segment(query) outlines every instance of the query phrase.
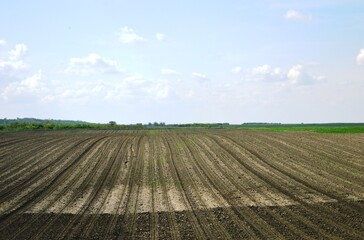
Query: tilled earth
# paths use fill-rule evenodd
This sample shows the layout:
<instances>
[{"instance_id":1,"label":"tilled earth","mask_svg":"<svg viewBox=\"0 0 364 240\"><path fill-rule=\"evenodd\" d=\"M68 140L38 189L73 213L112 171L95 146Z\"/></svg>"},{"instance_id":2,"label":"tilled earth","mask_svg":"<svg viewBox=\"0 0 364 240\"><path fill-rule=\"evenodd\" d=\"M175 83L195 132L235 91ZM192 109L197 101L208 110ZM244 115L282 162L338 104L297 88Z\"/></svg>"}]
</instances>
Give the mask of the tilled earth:
<instances>
[{"instance_id":1,"label":"tilled earth","mask_svg":"<svg viewBox=\"0 0 364 240\"><path fill-rule=\"evenodd\" d=\"M364 134L322 134L306 132L286 132L280 133L242 130L161 130L157 131L65 131L0 133L0 239L364 239Z\"/></svg>"}]
</instances>

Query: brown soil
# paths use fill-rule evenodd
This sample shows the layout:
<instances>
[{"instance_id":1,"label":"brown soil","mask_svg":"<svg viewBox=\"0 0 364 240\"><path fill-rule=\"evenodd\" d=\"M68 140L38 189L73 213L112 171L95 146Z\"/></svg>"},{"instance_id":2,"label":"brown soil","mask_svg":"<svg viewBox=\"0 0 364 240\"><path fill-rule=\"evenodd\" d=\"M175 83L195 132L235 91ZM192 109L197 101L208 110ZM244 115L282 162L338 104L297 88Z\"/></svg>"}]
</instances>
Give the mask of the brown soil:
<instances>
[{"instance_id":1,"label":"brown soil","mask_svg":"<svg viewBox=\"0 0 364 240\"><path fill-rule=\"evenodd\" d=\"M0 133L0 239L191 239L363 239L364 225L364 134L323 134L300 132L287 132L281 133L239 130L210 130L200 131L171 130L158 132L140 131L68 131Z\"/></svg>"}]
</instances>

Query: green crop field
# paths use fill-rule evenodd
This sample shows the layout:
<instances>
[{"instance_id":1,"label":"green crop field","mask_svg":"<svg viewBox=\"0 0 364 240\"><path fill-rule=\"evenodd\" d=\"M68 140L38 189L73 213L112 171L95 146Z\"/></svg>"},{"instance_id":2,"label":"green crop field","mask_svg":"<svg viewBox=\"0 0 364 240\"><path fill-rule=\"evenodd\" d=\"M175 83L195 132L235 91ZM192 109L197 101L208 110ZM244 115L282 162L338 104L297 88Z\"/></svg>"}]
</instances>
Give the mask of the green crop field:
<instances>
[{"instance_id":1,"label":"green crop field","mask_svg":"<svg viewBox=\"0 0 364 240\"><path fill-rule=\"evenodd\" d=\"M364 125L345 125L341 126L331 125L304 125L300 126L296 125L275 125L273 126L260 126L244 127L241 128L245 129L258 130L279 131L309 131L323 133L364 133Z\"/></svg>"}]
</instances>

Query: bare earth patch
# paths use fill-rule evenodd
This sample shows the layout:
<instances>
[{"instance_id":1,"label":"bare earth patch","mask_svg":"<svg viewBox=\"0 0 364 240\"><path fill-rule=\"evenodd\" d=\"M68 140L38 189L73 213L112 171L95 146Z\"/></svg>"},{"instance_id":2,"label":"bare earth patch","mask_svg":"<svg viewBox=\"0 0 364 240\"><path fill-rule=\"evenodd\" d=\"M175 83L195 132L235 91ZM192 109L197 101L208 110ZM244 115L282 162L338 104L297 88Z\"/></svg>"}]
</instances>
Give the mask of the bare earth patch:
<instances>
[{"instance_id":1,"label":"bare earth patch","mask_svg":"<svg viewBox=\"0 0 364 240\"><path fill-rule=\"evenodd\" d=\"M5 169L0 175L0 225L0 236L5 239L101 238L106 239L128 238L147 239L184 239L209 238L252 239L282 238L293 239L303 238L320 239L362 239L363 228L364 176L364 134L281 133L232 130L206 130L186 131L169 130L150 133L146 131L85 131L0 133L0 169ZM44 144L49 146L34 154L30 142L41 135L45 139ZM42 144L41 140L33 144Z\"/></svg>"}]
</instances>

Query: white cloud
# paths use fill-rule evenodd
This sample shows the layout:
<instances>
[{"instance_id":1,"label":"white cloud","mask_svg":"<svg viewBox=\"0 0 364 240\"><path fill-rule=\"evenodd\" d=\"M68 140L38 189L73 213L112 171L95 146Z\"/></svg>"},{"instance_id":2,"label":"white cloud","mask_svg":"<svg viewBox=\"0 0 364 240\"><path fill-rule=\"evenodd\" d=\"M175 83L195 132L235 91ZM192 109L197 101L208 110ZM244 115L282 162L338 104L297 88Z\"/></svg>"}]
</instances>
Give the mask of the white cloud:
<instances>
[{"instance_id":1,"label":"white cloud","mask_svg":"<svg viewBox=\"0 0 364 240\"><path fill-rule=\"evenodd\" d=\"M172 69L163 68L162 70L161 68L161 74L164 75L178 75L180 74L176 71Z\"/></svg>"},{"instance_id":2,"label":"white cloud","mask_svg":"<svg viewBox=\"0 0 364 240\"><path fill-rule=\"evenodd\" d=\"M208 80L207 76L205 74L201 73L194 72L193 71L192 76L200 80Z\"/></svg>"},{"instance_id":3,"label":"white cloud","mask_svg":"<svg viewBox=\"0 0 364 240\"><path fill-rule=\"evenodd\" d=\"M364 48L362 49L361 49L358 55L356 61L357 59L357 64L360 65L364 65Z\"/></svg>"},{"instance_id":4,"label":"white cloud","mask_svg":"<svg viewBox=\"0 0 364 240\"><path fill-rule=\"evenodd\" d=\"M148 86L146 86L143 88L143 92L147 93L151 97L155 98L156 99L164 99L169 97L170 96L171 88L168 83L169 82L159 81L154 81L153 83Z\"/></svg>"},{"instance_id":5,"label":"white cloud","mask_svg":"<svg viewBox=\"0 0 364 240\"><path fill-rule=\"evenodd\" d=\"M145 42L146 40L142 37L136 34L136 33L133 29L126 26L122 28L121 28L119 32L116 33L116 34L121 42L129 44Z\"/></svg>"},{"instance_id":6,"label":"white cloud","mask_svg":"<svg viewBox=\"0 0 364 240\"><path fill-rule=\"evenodd\" d=\"M65 72L71 74L84 75L84 76L88 75L101 73L102 74L117 74L122 73L124 72L122 68L120 67L116 61L110 60L102 57L97 54L93 53L90 54L84 58L72 58L69 60L69 64Z\"/></svg>"},{"instance_id":7,"label":"white cloud","mask_svg":"<svg viewBox=\"0 0 364 240\"><path fill-rule=\"evenodd\" d=\"M272 76L276 75L280 75L281 73L281 72L280 68L273 68L269 65L263 65L252 69L253 74L262 75L272 75Z\"/></svg>"},{"instance_id":8,"label":"white cloud","mask_svg":"<svg viewBox=\"0 0 364 240\"><path fill-rule=\"evenodd\" d=\"M20 71L26 70L27 69L27 65L22 61L8 61L10 60L4 61L0 59L0 74L9 75L11 75Z\"/></svg>"},{"instance_id":9,"label":"white cloud","mask_svg":"<svg viewBox=\"0 0 364 240\"><path fill-rule=\"evenodd\" d=\"M236 67L231 70L233 74L234 73L240 73L242 70L242 68L238 66Z\"/></svg>"},{"instance_id":10,"label":"white cloud","mask_svg":"<svg viewBox=\"0 0 364 240\"><path fill-rule=\"evenodd\" d=\"M277 67L273 67L267 64L260 66L251 69L244 72L243 80L247 82L257 82L278 83L281 85L308 85L323 82L327 78L324 76L312 76L307 73L303 65L299 64L293 66L286 71L281 68Z\"/></svg>"},{"instance_id":11,"label":"white cloud","mask_svg":"<svg viewBox=\"0 0 364 240\"><path fill-rule=\"evenodd\" d=\"M36 74L21 81L13 82L7 85L1 93L2 98L4 99L8 99L12 96L26 95L28 94L32 95L37 94L47 89L42 83L41 81L42 77L42 70L39 70Z\"/></svg>"},{"instance_id":12,"label":"white cloud","mask_svg":"<svg viewBox=\"0 0 364 240\"><path fill-rule=\"evenodd\" d=\"M9 54L9 58L14 61L19 59L26 54L27 50L28 50L26 45L24 44L16 44L15 49L10 51Z\"/></svg>"},{"instance_id":13,"label":"white cloud","mask_svg":"<svg viewBox=\"0 0 364 240\"><path fill-rule=\"evenodd\" d=\"M322 82L327 78L324 76L312 76L307 73L302 65L298 64L289 69L289 70L287 73L287 77L290 84L295 85L308 85L320 82Z\"/></svg>"},{"instance_id":14,"label":"white cloud","mask_svg":"<svg viewBox=\"0 0 364 240\"><path fill-rule=\"evenodd\" d=\"M0 47L3 46L7 45L6 44L6 41L5 40L1 40L0 38Z\"/></svg>"},{"instance_id":15,"label":"white cloud","mask_svg":"<svg viewBox=\"0 0 364 240\"><path fill-rule=\"evenodd\" d=\"M96 100L99 103L105 101L112 104L124 102L128 102L134 104L169 99L174 91L170 81L166 80L156 79L156 80L144 78L141 74L133 74L116 81L100 82L79 81L73 85L59 82L53 85L49 85L49 91L43 93L42 97L39 98L41 102L46 103L55 102L60 104L75 105L73 104L82 105L89 104Z\"/></svg>"},{"instance_id":16,"label":"white cloud","mask_svg":"<svg viewBox=\"0 0 364 240\"><path fill-rule=\"evenodd\" d=\"M105 84L101 82L77 81L72 85L62 82L55 82L49 86L50 91L41 98L41 102L46 103L53 102L57 102L63 104L72 104L83 105L91 101L101 101L105 96L108 90L115 89L116 83L115 85L109 84Z\"/></svg>"},{"instance_id":17,"label":"white cloud","mask_svg":"<svg viewBox=\"0 0 364 240\"><path fill-rule=\"evenodd\" d=\"M162 41L165 40L165 35L161 33L157 33L155 36L158 41Z\"/></svg>"},{"instance_id":18,"label":"white cloud","mask_svg":"<svg viewBox=\"0 0 364 240\"><path fill-rule=\"evenodd\" d=\"M28 67L21 58L27 53L27 48L25 44L16 44L15 49L9 51L9 54L7 58L0 59L0 74L3 75L13 75L18 73L27 69ZM7 44L4 40L0 40L3 41L3 44Z\"/></svg>"},{"instance_id":19,"label":"white cloud","mask_svg":"<svg viewBox=\"0 0 364 240\"><path fill-rule=\"evenodd\" d=\"M42 78L42 70L38 70L40 71L36 74L20 82L20 84L28 89L34 89L38 87Z\"/></svg>"},{"instance_id":20,"label":"white cloud","mask_svg":"<svg viewBox=\"0 0 364 240\"><path fill-rule=\"evenodd\" d=\"M271 81L269 82L278 81L282 81L284 77L284 75L281 69L277 67L273 67L269 65L266 64L264 65L253 68L250 70L248 72L247 76L245 76L246 79L254 81Z\"/></svg>"},{"instance_id":21,"label":"white cloud","mask_svg":"<svg viewBox=\"0 0 364 240\"><path fill-rule=\"evenodd\" d=\"M288 11L287 11L285 15L284 14L285 19L290 20L295 20L308 21L312 20L312 15L304 14L300 12L294 10L290 10Z\"/></svg>"},{"instance_id":22,"label":"white cloud","mask_svg":"<svg viewBox=\"0 0 364 240\"><path fill-rule=\"evenodd\" d=\"M301 80L302 80L304 76L303 77L302 68L303 68L302 65L295 65L289 70L287 74L287 78L289 79L292 84L296 84Z\"/></svg>"}]
</instances>

